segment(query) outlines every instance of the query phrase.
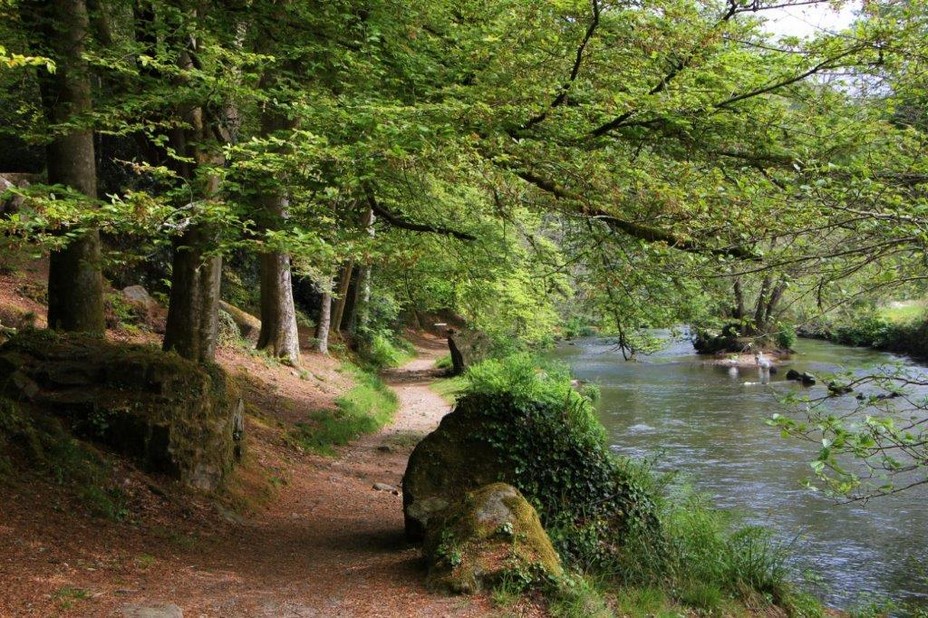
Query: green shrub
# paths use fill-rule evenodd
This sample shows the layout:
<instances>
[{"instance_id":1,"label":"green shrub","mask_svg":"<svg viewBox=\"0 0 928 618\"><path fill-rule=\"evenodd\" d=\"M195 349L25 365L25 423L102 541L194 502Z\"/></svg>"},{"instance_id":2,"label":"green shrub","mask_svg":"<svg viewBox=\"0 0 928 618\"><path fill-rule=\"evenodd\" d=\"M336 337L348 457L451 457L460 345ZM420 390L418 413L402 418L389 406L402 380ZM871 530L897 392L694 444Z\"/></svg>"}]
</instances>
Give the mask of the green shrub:
<instances>
[{"instance_id":1,"label":"green shrub","mask_svg":"<svg viewBox=\"0 0 928 618\"><path fill-rule=\"evenodd\" d=\"M415 350L411 344L401 339L393 339L386 334L377 332L371 335L369 340L361 342L359 346L359 354L364 365L375 371L404 364L415 356Z\"/></svg>"},{"instance_id":2,"label":"green shrub","mask_svg":"<svg viewBox=\"0 0 928 618\"><path fill-rule=\"evenodd\" d=\"M572 389L569 374L564 365L547 365L541 370L529 354L517 354L503 359L486 361L470 368L466 374L467 385L458 401L457 411L475 419L475 432L499 454L501 469L513 471L511 478L501 479L514 485L533 503L556 548L568 564L584 570L601 566L615 560L618 540L632 527L653 525L649 498L631 483L624 469L612 455L605 441L605 431L596 418L590 401Z\"/></svg>"}]
</instances>

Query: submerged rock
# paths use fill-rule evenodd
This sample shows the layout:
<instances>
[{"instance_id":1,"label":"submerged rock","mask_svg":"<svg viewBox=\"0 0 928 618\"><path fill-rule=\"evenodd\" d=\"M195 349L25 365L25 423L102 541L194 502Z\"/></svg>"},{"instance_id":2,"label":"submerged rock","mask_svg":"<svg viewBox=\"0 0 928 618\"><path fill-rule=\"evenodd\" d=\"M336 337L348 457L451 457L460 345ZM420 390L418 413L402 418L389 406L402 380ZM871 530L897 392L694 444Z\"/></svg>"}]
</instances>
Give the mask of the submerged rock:
<instances>
[{"instance_id":1,"label":"submerged rock","mask_svg":"<svg viewBox=\"0 0 928 618\"><path fill-rule=\"evenodd\" d=\"M0 347L0 394L18 402L24 413L34 410L57 417L74 435L106 446L135 460L146 470L169 475L192 487L207 491L216 489L241 452L244 429L244 404L235 385L218 365L200 365L150 347L119 345L89 336L56 334L49 331L26 331Z\"/></svg>"},{"instance_id":2,"label":"submerged rock","mask_svg":"<svg viewBox=\"0 0 928 618\"><path fill-rule=\"evenodd\" d=\"M514 578L525 584L561 576L563 572L560 560L534 509L516 488L503 483L494 483L470 492L450 510L440 526L431 526L424 548L429 567L429 584L461 593L473 593L490 587L507 577Z\"/></svg>"}]
</instances>

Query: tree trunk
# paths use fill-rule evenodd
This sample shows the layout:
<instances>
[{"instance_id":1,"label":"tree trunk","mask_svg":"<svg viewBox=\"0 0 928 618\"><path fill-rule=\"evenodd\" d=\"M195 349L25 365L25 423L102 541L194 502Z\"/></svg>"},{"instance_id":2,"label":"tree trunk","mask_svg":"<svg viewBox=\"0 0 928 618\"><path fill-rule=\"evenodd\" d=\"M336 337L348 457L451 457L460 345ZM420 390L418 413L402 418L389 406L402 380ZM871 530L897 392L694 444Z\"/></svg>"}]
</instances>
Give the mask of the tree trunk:
<instances>
[{"instance_id":1,"label":"tree trunk","mask_svg":"<svg viewBox=\"0 0 928 618\"><path fill-rule=\"evenodd\" d=\"M371 267L369 263L359 265L356 283L354 289L353 308L348 326L351 333L356 334L359 329L363 330L367 323L369 315L369 306L371 295ZM375 218L373 209L367 208L362 224L366 227L368 235L373 238L375 234L373 225Z\"/></svg>"},{"instance_id":2,"label":"tree trunk","mask_svg":"<svg viewBox=\"0 0 928 618\"><path fill-rule=\"evenodd\" d=\"M51 57L57 63L54 75L41 68L39 73L41 97L48 122L53 125L67 123L92 112L92 102L90 73L83 56L89 32L89 19L85 0L30 0L22 3L23 21L37 35L36 46L38 53ZM48 323L50 328L103 334L105 327L99 233L95 229L83 233L64 248L51 253L48 286ZM47 147L48 183L68 186L94 200L97 196L95 154L92 129L75 128L59 135Z\"/></svg>"},{"instance_id":3,"label":"tree trunk","mask_svg":"<svg viewBox=\"0 0 928 618\"><path fill-rule=\"evenodd\" d=\"M329 276L323 285L322 293L322 297L315 336L317 341L316 346L317 350L324 355L328 355L328 341L330 332L332 297L331 293L332 281Z\"/></svg>"},{"instance_id":4,"label":"tree trunk","mask_svg":"<svg viewBox=\"0 0 928 618\"><path fill-rule=\"evenodd\" d=\"M170 299L163 349L167 351L175 351L185 358L199 362L214 361L218 335L218 318L222 259L218 256L208 256L203 249L212 243L202 226L195 226L174 242L174 252Z\"/></svg>"},{"instance_id":5,"label":"tree trunk","mask_svg":"<svg viewBox=\"0 0 928 618\"><path fill-rule=\"evenodd\" d=\"M354 268L354 261L348 261L344 266L341 273L337 292L338 296L331 322L331 329L337 333L341 330L341 325L347 300L349 288Z\"/></svg>"},{"instance_id":6,"label":"tree trunk","mask_svg":"<svg viewBox=\"0 0 928 618\"><path fill-rule=\"evenodd\" d=\"M745 316L745 304L742 284L740 278L739 278L734 281L733 287L735 297L734 318L740 322Z\"/></svg>"},{"instance_id":7,"label":"tree trunk","mask_svg":"<svg viewBox=\"0 0 928 618\"><path fill-rule=\"evenodd\" d=\"M300 352L295 308L293 296L289 255L279 252L262 253L260 260L261 272L260 294L261 298L261 328L257 348L262 349L294 366L300 366Z\"/></svg>"},{"instance_id":8,"label":"tree trunk","mask_svg":"<svg viewBox=\"0 0 928 618\"><path fill-rule=\"evenodd\" d=\"M272 251L261 255L260 264L261 269L260 286L261 331L257 346L293 366L300 366L300 351L295 307L293 298L290 255L278 251ZM265 229L279 230L286 220L289 203L287 195L278 178L265 178L260 189L259 202L262 209L258 219ZM296 128L297 122L277 112L274 106L268 105L262 115L262 135L268 137L278 132ZM267 87L274 78L265 73L261 85Z\"/></svg>"},{"instance_id":9,"label":"tree trunk","mask_svg":"<svg viewBox=\"0 0 928 618\"><path fill-rule=\"evenodd\" d=\"M214 253L217 248L217 231L208 224L195 221L174 243L171 290L163 349L175 351L183 357L199 362L210 362L214 360L218 334L218 323L222 258ZM223 165L224 159L218 152L210 152L207 146L211 139L211 132L203 110L200 106L177 111L178 117L183 118L187 126L174 128L169 134L169 142L174 151L184 156L185 160L172 159L170 163L177 175L191 186L193 194L204 201L217 198L219 190L219 177L215 174L207 174L202 178L196 178L195 168ZM178 57L178 66L183 69L194 68L188 47L193 41L183 41L184 47Z\"/></svg>"},{"instance_id":10,"label":"tree trunk","mask_svg":"<svg viewBox=\"0 0 928 618\"><path fill-rule=\"evenodd\" d=\"M768 295L770 293L771 277L768 273L763 279L756 303L752 327L754 331L750 334L759 335L765 335L766 325L765 319Z\"/></svg>"}]
</instances>

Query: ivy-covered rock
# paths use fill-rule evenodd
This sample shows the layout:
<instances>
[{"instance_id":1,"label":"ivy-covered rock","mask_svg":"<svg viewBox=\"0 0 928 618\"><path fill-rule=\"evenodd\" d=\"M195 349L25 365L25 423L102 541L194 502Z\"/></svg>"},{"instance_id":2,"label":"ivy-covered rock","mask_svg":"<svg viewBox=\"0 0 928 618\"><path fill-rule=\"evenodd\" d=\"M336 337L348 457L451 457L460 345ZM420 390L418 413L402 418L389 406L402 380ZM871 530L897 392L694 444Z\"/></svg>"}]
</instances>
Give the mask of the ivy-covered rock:
<instances>
[{"instance_id":1,"label":"ivy-covered rock","mask_svg":"<svg viewBox=\"0 0 928 618\"><path fill-rule=\"evenodd\" d=\"M424 548L429 567L429 584L460 593L471 593L490 588L504 579L527 585L549 581L564 574L559 559L534 509L516 488L503 483L494 483L467 493L464 499L451 507L440 525L431 527Z\"/></svg>"},{"instance_id":2,"label":"ivy-covered rock","mask_svg":"<svg viewBox=\"0 0 928 618\"><path fill-rule=\"evenodd\" d=\"M421 441L412 454L403 481L404 510L407 536L412 540L422 540L447 514L448 509L463 499L467 493L490 483L501 482L515 486L533 505L561 555L572 562L585 565L614 558L621 549L621 540L630 525L657 526L649 496L632 482L622 465L612 456L588 400L571 389L569 378L530 375L525 380L538 380L541 387L501 383L484 388L473 388L459 400L456 410L444 417L438 429Z\"/></svg>"},{"instance_id":3,"label":"ivy-covered rock","mask_svg":"<svg viewBox=\"0 0 928 618\"><path fill-rule=\"evenodd\" d=\"M150 347L116 344L97 338L78 335L61 335L48 331L29 330L22 333L0 347L0 394L18 403L21 414L35 413L56 416L73 435L105 446L133 458L146 470L166 474L196 488L209 491L217 487L240 453L243 436L243 403L235 385L218 365L200 365Z\"/></svg>"}]
</instances>

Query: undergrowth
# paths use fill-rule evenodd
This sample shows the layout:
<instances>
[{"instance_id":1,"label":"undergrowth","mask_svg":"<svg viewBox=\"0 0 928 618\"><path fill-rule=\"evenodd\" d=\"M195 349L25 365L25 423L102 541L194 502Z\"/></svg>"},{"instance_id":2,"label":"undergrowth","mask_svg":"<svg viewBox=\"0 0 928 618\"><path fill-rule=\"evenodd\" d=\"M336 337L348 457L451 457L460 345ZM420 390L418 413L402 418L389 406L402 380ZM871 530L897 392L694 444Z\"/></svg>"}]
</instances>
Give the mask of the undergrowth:
<instances>
[{"instance_id":1,"label":"undergrowth","mask_svg":"<svg viewBox=\"0 0 928 618\"><path fill-rule=\"evenodd\" d=\"M395 337L379 332L375 332L365 339L360 340L358 346L359 361L367 370L378 371L388 368L401 366L415 357L415 348L411 343L399 337Z\"/></svg>"},{"instance_id":2,"label":"undergrowth","mask_svg":"<svg viewBox=\"0 0 928 618\"><path fill-rule=\"evenodd\" d=\"M454 404L466 385L466 379L462 376L457 376L452 378L446 378L433 381L429 386L431 390L439 395L449 404Z\"/></svg>"},{"instance_id":3,"label":"undergrowth","mask_svg":"<svg viewBox=\"0 0 928 618\"><path fill-rule=\"evenodd\" d=\"M21 469L38 474L52 482L65 488L76 497L92 515L116 521L125 519L128 515L125 496L113 481L110 466L92 447L70 436L58 419L50 416L34 414L7 399L0 398L0 480L22 477Z\"/></svg>"},{"instance_id":4,"label":"undergrowth","mask_svg":"<svg viewBox=\"0 0 928 618\"><path fill-rule=\"evenodd\" d=\"M821 616L820 603L798 592L789 581L787 548L775 541L767 530L754 526L740 526L733 516L713 508L706 498L673 484L671 477L657 475L646 465L618 458L610 452L590 398L573 389L566 365L539 364L531 355L521 354L486 362L470 367L458 407L480 414L483 436L514 469L513 483L535 506L555 546L568 568L587 577L560 584L549 594L551 614L562 616L610 615L601 595L614 597L613 608L621 615L679 615L681 607L685 613L732 614L747 607L780 606L792 615Z\"/></svg>"},{"instance_id":5,"label":"undergrowth","mask_svg":"<svg viewBox=\"0 0 928 618\"><path fill-rule=\"evenodd\" d=\"M330 455L335 453L334 447L343 446L362 435L376 432L392 419L398 407L398 401L394 392L385 385L375 374L350 364L346 368L354 377L356 385L336 400L337 409L318 412L309 423L299 423L292 437L300 447L315 452Z\"/></svg>"}]
</instances>

